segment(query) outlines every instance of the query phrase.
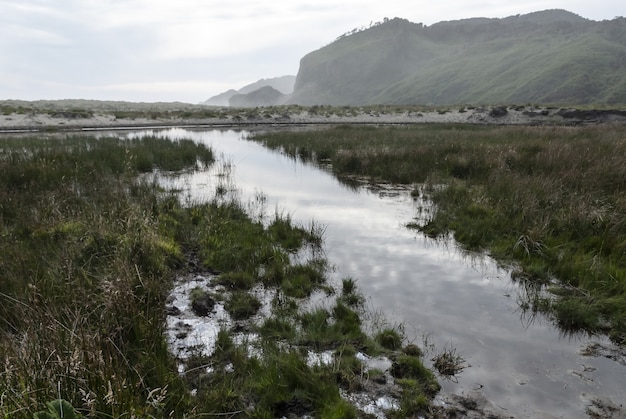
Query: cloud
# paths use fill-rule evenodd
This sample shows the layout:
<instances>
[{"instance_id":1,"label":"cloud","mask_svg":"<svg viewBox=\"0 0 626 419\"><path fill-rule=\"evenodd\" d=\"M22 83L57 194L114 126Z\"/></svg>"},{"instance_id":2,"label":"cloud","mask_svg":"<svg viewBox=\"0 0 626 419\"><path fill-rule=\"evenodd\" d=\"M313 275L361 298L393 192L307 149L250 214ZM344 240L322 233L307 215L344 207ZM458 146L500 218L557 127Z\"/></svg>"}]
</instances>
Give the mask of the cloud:
<instances>
[{"instance_id":1,"label":"cloud","mask_svg":"<svg viewBox=\"0 0 626 419\"><path fill-rule=\"evenodd\" d=\"M0 29L0 43L7 45L9 44L8 40L10 39L12 45L28 44L32 43L49 46L57 46L68 45L71 41L66 37L53 31L16 24L11 24L7 25L3 25Z\"/></svg>"},{"instance_id":2,"label":"cloud","mask_svg":"<svg viewBox=\"0 0 626 419\"><path fill-rule=\"evenodd\" d=\"M166 80L168 81L143 82L111 84L96 86L84 86L84 89L98 90L104 92L113 92L117 93L126 92L137 93L160 92L184 94L192 94L201 91L210 91L216 89L227 89L228 84L218 83L209 81L197 80Z\"/></svg>"},{"instance_id":3,"label":"cloud","mask_svg":"<svg viewBox=\"0 0 626 419\"><path fill-rule=\"evenodd\" d=\"M339 36L355 28L363 28L386 17L400 17L425 24L476 16L501 17L551 8L564 8L588 18L607 19L623 13L621 5L613 0L598 0L592 3L580 0L540 2L536 0L507 3L491 0L469 2L451 1L444 3L409 2L405 0L367 1L295 0L288 2L268 2L264 0L213 0L209 2L198 0L0 0L0 75L0 91L6 99L9 94L14 98L106 94L126 92L128 101L158 97L158 90L148 94L149 88L162 89L162 100L182 100L196 102L221 92L221 87L237 88L262 78L297 73L300 60L304 55L332 42ZM220 90L200 91L213 85Z\"/></svg>"},{"instance_id":4,"label":"cloud","mask_svg":"<svg viewBox=\"0 0 626 419\"><path fill-rule=\"evenodd\" d=\"M51 2L43 1L25 1L17 2L6 0L1 0L0 4L3 10L3 14L10 17L21 16L26 16L35 17L39 15L52 16L63 16L62 10L57 7L51 6ZM61 2L60 0L56 5L58 6Z\"/></svg>"}]
</instances>

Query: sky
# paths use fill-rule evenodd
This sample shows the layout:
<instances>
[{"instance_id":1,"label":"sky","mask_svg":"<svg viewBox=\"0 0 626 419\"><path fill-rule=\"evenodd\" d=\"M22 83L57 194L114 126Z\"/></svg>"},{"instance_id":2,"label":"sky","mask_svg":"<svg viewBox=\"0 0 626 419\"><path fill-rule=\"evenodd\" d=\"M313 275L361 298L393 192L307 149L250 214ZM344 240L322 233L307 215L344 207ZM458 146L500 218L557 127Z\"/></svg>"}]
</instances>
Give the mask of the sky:
<instances>
[{"instance_id":1,"label":"sky","mask_svg":"<svg viewBox=\"0 0 626 419\"><path fill-rule=\"evenodd\" d=\"M136 102L174 102L198 103L232 88L237 89L260 79L297 74L300 58L332 42L339 36L356 28L363 28L387 18L399 17L427 25L442 21L476 17L499 18L549 9L565 9L592 20L605 20L626 15L623 0L519 0L515 1L465 0L432 1L412 0L296 0L283 1L238 0L0 0L0 99L39 100L72 99L120 100Z\"/></svg>"}]
</instances>

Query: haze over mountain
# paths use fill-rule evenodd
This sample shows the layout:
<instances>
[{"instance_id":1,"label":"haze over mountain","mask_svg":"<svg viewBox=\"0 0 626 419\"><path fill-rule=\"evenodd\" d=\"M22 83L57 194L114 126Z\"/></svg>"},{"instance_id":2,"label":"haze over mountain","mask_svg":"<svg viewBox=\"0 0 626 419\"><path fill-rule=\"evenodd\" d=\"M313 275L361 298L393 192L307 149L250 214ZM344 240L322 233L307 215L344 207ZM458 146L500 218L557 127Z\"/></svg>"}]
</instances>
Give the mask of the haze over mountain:
<instances>
[{"instance_id":1,"label":"haze over mountain","mask_svg":"<svg viewBox=\"0 0 626 419\"><path fill-rule=\"evenodd\" d=\"M240 106L244 107L251 106L274 105L285 101L287 96L293 92L296 78L297 77L289 74L284 76L259 80L243 87L238 90L231 89L218 95L212 97L201 103L214 106ZM264 89L260 93L253 93L260 89ZM235 100L233 104L230 103L231 99ZM247 96L253 92L252 96Z\"/></svg>"},{"instance_id":2,"label":"haze over mountain","mask_svg":"<svg viewBox=\"0 0 626 419\"><path fill-rule=\"evenodd\" d=\"M626 104L626 19L622 17L598 22L589 20L564 10L548 10L499 19L477 18L441 22L427 26L400 18L388 19L362 30L354 30L337 38L334 42L308 54L301 59L292 94L283 96L267 89L250 97L236 96L232 106L256 106L282 104L321 105L415 104L432 105L520 103L579 105L587 104L604 105ZM206 104L224 103L238 94L248 95L256 89L267 86L277 89L274 79L260 81L237 91L232 90L208 100Z\"/></svg>"},{"instance_id":3,"label":"haze over mountain","mask_svg":"<svg viewBox=\"0 0 626 419\"><path fill-rule=\"evenodd\" d=\"M339 37L336 41L302 58L294 91L287 103L306 105L424 104L433 105L496 103L600 104L626 104L626 21L623 17L601 22L592 21L563 10L548 10L500 19L477 18L436 23L428 27L399 18L388 20L364 30Z\"/></svg>"},{"instance_id":4,"label":"haze over mountain","mask_svg":"<svg viewBox=\"0 0 626 419\"><path fill-rule=\"evenodd\" d=\"M229 106L238 107L248 107L267 106L280 105L284 104L289 96L282 93L271 86L267 85L249 93L243 94L234 94L229 100Z\"/></svg>"}]
</instances>

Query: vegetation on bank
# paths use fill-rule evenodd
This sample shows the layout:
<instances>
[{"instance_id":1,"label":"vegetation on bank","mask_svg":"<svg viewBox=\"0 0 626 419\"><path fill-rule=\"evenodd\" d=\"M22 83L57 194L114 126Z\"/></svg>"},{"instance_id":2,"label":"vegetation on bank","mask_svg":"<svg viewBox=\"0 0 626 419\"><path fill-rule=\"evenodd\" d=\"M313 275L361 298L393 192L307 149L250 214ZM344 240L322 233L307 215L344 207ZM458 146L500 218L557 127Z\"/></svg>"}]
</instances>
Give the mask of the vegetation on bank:
<instances>
[{"instance_id":1,"label":"vegetation on bank","mask_svg":"<svg viewBox=\"0 0 626 419\"><path fill-rule=\"evenodd\" d=\"M425 226L415 226L434 238L452 231L455 238L469 250L486 250L503 263L515 262L513 277L528 288L528 299L520 302L522 308L531 312L542 311L551 315L564 331L607 332L615 342L626 343L626 191L626 128L621 125L604 125L585 127L506 127L451 125L422 125L406 127L355 127L341 126L326 130L299 132L275 132L256 136L252 139L299 159L332 165L333 172L340 176L351 175L368 176L376 180L418 185L414 193L426 193L436 204L435 214Z\"/></svg>"},{"instance_id":2,"label":"vegetation on bank","mask_svg":"<svg viewBox=\"0 0 626 419\"><path fill-rule=\"evenodd\" d=\"M321 417L351 418L359 416L355 407L341 396L341 391L359 390L369 379L369 373L356 353L387 354L394 362L391 372L398 380L402 396L398 410L389 414L398 418L428 413L430 399L440 389L433 374L422 365L421 352L412 345L404 346L401 331L387 328L370 337L362 325L363 299L352 280L345 279L337 291L327 282L328 265L319 257L297 262L293 255L301 249L321 247L320 230L295 225L289 217L277 216L266 225L247 216L242 203L216 198L205 203L184 205L173 192L164 191L143 172L203 168L214 160L211 150L187 140L174 141L150 137L134 139L74 137L0 137L0 268L2 283L0 290L0 416L11 417L57 417L60 410L90 417L191 417L227 415L231 417L275 417L308 414ZM247 326L260 337L253 352L250 342L236 342L233 330L220 330L213 355L195 355L186 361L185 374L180 374L165 341L166 301L176 275L188 271L190 262L196 269L222 272L217 281L231 292L211 297L224 300L226 308L235 319L246 319L256 314L253 288L261 285L276 290L271 312L261 323ZM336 295L327 306L301 308L306 298L317 291ZM306 362L311 350L330 351L333 362L319 365ZM193 290L190 298L201 299L201 290Z\"/></svg>"},{"instance_id":3,"label":"vegetation on bank","mask_svg":"<svg viewBox=\"0 0 626 419\"><path fill-rule=\"evenodd\" d=\"M407 112L424 112L433 109L422 106L388 106L342 107L320 106L304 107L297 105L271 106L251 108L229 107L217 107L177 103L149 104L125 102L90 101L85 100L63 101L32 101L0 101L0 115L32 115L43 114L62 119L76 119L91 118L98 115L112 116L117 120L125 120L130 121L144 119L157 121L167 121L216 119L231 120L235 123L250 121L263 121L272 119L289 120L292 115L306 112L312 115L328 117L356 116L362 114L380 115ZM47 131L54 128L46 127Z\"/></svg>"},{"instance_id":4,"label":"vegetation on bank","mask_svg":"<svg viewBox=\"0 0 626 419\"><path fill-rule=\"evenodd\" d=\"M436 111L443 113L448 112L454 108L449 106L395 105L343 106L313 105L315 106L285 105L254 107L219 107L178 103L142 103L99 101L82 100L40 101L27 101L5 100L0 102L0 115L25 114L30 115L45 114L57 118L72 119L89 118L99 115L109 115L121 120L128 120L143 119L164 121L169 120L175 121L180 119L191 120L214 119L230 119L236 122L255 120L281 119L288 120L291 116L306 113L312 116L329 117L348 117L362 115L382 116L407 113L412 114Z\"/></svg>"},{"instance_id":5,"label":"vegetation on bank","mask_svg":"<svg viewBox=\"0 0 626 419\"><path fill-rule=\"evenodd\" d=\"M208 124L242 126L323 123L336 124L338 119L347 119L344 123L349 124L367 120L371 123L397 123L401 120L410 120L414 123L427 123L430 114L449 115L453 120L459 118L475 121L490 119L499 123L506 123L507 119L500 119L510 113L511 120L525 119L528 124L545 125L581 125L624 120L626 112L622 107L603 105L579 105L574 108L565 108L552 104L498 105L486 106L458 105L454 106L394 105L342 106L319 105L309 106L291 105L248 107L219 107L178 103L141 103L86 100L32 101L0 100L0 117L4 130L34 130L48 133L59 131L75 131L86 128L101 129L107 126L147 126Z\"/></svg>"}]
</instances>

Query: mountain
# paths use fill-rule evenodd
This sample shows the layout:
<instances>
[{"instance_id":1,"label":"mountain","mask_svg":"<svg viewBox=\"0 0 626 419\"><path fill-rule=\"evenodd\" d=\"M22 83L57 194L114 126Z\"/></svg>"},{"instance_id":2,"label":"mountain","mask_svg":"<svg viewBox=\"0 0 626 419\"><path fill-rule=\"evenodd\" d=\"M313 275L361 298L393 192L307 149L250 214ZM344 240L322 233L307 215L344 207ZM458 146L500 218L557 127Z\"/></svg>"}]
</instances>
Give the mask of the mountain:
<instances>
[{"instance_id":1,"label":"mountain","mask_svg":"<svg viewBox=\"0 0 626 419\"><path fill-rule=\"evenodd\" d=\"M600 22L589 20L564 10L548 10L500 19L478 18L441 22L428 26L398 18L388 19L367 29L343 35L330 44L302 58L293 93L287 103L310 105L423 104L432 105L514 103L575 104L626 104L626 19L622 17Z\"/></svg>"},{"instance_id":2,"label":"mountain","mask_svg":"<svg viewBox=\"0 0 626 419\"><path fill-rule=\"evenodd\" d=\"M243 87L238 90L231 89L218 95L214 96L203 102L200 104L215 106L229 106L231 98L236 95L243 95L251 93L264 87L270 87L282 94L287 95L293 92L296 76L290 75L266 79L262 79ZM258 95L263 97L263 92ZM242 101L239 97L236 101ZM252 98L253 102L256 99Z\"/></svg>"},{"instance_id":3,"label":"mountain","mask_svg":"<svg viewBox=\"0 0 626 419\"><path fill-rule=\"evenodd\" d=\"M280 105L285 103L287 96L271 86L264 86L245 94L234 94L229 100L229 105L235 107L252 107L267 106Z\"/></svg>"},{"instance_id":4,"label":"mountain","mask_svg":"<svg viewBox=\"0 0 626 419\"><path fill-rule=\"evenodd\" d=\"M215 106L229 106L229 101L233 95L239 94L235 89L231 89L227 91L212 97L205 101L200 104Z\"/></svg>"},{"instance_id":5,"label":"mountain","mask_svg":"<svg viewBox=\"0 0 626 419\"><path fill-rule=\"evenodd\" d=\"M266 86L269 86L283 94L287 95L293 92L296 79L296 76L290 75L266 79L261 79L254 83L245 86L238 90L238 93L244 94L252 92Z\"/></svg>"}]
</instances>

